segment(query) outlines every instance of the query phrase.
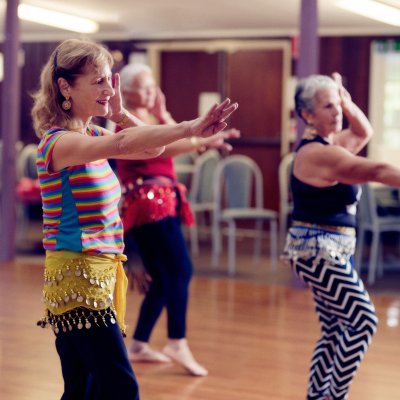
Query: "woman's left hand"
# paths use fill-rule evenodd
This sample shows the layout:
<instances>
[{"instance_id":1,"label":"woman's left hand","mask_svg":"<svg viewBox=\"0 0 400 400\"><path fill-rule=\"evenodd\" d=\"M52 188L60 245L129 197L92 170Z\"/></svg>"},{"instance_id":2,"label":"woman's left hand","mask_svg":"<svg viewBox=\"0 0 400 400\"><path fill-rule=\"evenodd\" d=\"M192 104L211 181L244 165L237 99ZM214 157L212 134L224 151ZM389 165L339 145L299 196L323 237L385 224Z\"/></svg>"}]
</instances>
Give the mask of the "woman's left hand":
<instances>
[{"instance_id":1,"label":"woman's left hand","mask_svg":"<svg viewBox=\"0 0 400 400\"><path fill-rule=\"evenodd\" d=\"M155 102L153 108L149 110L150 113L158 119L161 123L165 123L168 118L169 114L166 109L166 100L165 95L164 95L159 87L157 87L156 90L156 97Z\"/></svg>"},{"instance_id":2,"label":"woman's left hand","mask_svg":"<svg viewBox=\"0 0 400 400\"><path fill-rule=\"evenodd\" d=\"M113 87L115 92L113 96L109 98L108 107L108 112L105 118L109 119L116 123L117 123L123 119L126 113L123 107L122 103L122 99L120 89L120 78L119 74L115 74L114 87Z\"/></svg>"},{"instance_id":3,"label":"woman's left hand","mask_svg":"<svg viewBox=\"0 0 400 400\"><path fill-rule=\"evenodd\" d=\"M342 77L339 73L335 72L332 75L333 80L338 84L339 88L339 94L341 99L342 107L345 107L351 104L352 102L351 96L349 92L345 89L342 83Z\"/></svg>"},{"instance_id":4,"label":"woman's left hand","mask_svg":"<svg viewBox=\"0 0 400 400\"><path fill-rule=\"evenodd\" d=\"M231 101L227 99L219 105L217 103L213 106L210 109L204 116L188 122L186 123L189 124L188 129L189 133L188 136L192 136L196 135L205 138L211 137L224 129L227 125L225 121L237 108L239 104L235 103L230 105Z\"/></svg>"},{"instance_id":5,"label":"woman's left hand","mask_svg":"<svg viewBox=\"0 0 400 400\"><path fill-rule=\"evenodd\" d=\"M232 146L224 140L231 138L236 138L240 137L240 130L234 129L229 129L225 131L221 131L213 136L206 138L199 138L198 140L200 146L204 146L207 148L213 148L222 149L230 151L232 150Z\"/></svg>"}]
</instances>

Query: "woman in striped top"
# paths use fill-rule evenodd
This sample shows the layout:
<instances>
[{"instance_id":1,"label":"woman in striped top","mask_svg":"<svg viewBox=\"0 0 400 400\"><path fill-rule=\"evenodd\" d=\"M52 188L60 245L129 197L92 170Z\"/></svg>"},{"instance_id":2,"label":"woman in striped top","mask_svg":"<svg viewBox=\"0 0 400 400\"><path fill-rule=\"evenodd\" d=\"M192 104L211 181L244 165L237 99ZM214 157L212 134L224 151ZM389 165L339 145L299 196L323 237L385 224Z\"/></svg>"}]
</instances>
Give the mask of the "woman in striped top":
<instances>
[{"instance_id":1,"label":"woman in striped top","mask_svg":"<svg viewBox=\"0 0 400 400\"><path fill-rule=\"evenodd\" d=\"M60 43L41 72L41 87L34 97L35 103L32 112L35 129L40 139L37 161L43 204L45 263L45 284L42 297L45 313L39 324L43 327L51 326L56 336L56 347L60 357L65 385L63 399L138 399L138 386L122 338L125 331L124 321L127 280L121 264L126 258L123 254L123 230L117 207L120 197L120 186L107 161L108 158L123 159L144 159L159 156L164 150L164 146L177 140L194 135L205 137L214 135L227 125L223 122L238 106L227 100L219 106L215 105L204 117L172 126L147 126L123 108L119 88L119 76L116 75L114 87L111 83L112 56L105 48L93 42L73 39ZM91 124L92 116L102 116L118 124L123 130L117 134Z\"/></svg>"}]
</instances>

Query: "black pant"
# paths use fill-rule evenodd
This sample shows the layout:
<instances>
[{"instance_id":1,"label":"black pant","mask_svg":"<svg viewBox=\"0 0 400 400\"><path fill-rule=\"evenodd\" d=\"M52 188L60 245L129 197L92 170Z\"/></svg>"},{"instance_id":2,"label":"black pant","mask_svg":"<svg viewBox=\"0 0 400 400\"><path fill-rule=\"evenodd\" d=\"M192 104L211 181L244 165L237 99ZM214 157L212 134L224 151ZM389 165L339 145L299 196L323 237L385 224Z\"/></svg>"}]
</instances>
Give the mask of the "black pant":
<instances>
[{"instance_id":1,"label":"black pant","mask_svg":"<svg viewBox=\"0 0 400 400\"><path fill-rule=\"evenodd\" d=\"M138 384L128 358L126 349L118 323L112 324L106 315L107 328L100 319L97 324L101 327L97 327L93 321L90 329L83 328L78 330L75 326L71 331L63 332L62 328L56 336L56 347L60 357L64 382L64 393L61 400L139 400Z\"/></svg>"},{"instance_id":2,"label":"black pant","mask_svg":"<svg viewBox=\"0 0 400 400\"><path fill-rule=\"evenodd\" d=\"M142 304L136 330L134 334L134 338L141 341L148 341L152 330L164 306L167 308L168 320L168 338L180 339L185 337L186 321L186 313L188 298L188 288L193 270L191 261L178 217L169 217L160 221L133 228L130 232L136 241L140 255L146 268L152 279L149 290Z\"/></svg>"}]
</instances>

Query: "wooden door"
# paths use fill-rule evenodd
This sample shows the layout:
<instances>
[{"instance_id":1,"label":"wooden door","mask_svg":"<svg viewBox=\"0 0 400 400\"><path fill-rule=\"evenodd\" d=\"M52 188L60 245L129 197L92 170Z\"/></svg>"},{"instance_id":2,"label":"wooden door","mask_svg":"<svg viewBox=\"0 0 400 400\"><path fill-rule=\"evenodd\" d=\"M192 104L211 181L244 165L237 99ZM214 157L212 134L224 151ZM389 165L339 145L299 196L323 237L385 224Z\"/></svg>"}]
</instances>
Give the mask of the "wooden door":
<instances>
[{"instance_id":1,"label":"wooden door","mask_svg":"<svg viewBox=\"0 0 400 400\"><path fill-rule=\"evenodd\" d=\"M168 110L177 122L194 119L198 117L198 102L200 93L205 92L218 92L218 53L209 54L205 52L193 51L188 52L161 52L161 78L160 85L162 90L166 96Z\"/></svg>"},{"instance_id":2,"label":"wooden door","mask_svg":"<svg viewBox=\"0 0 400 400\"><path fill-rule=\"evenodd\" d=\"M167 100L167 108L177 122L197 118L199 94L203 92L219 92L223 99L226 95L239 104L239 108L229 120L229 127L235 127L241 131L241 138L232 141L234 148L231 154L244 154L255 160L261 169L264 181L264 206L275 210L279 210L278 168L281 155L281 142L283 58L283 50L254 50L250 51L222 52L209 53L202 51L160 51L160 84Z\"/></svg>"},{"instance_id":3,"label":"wooden door","mask_svg":"<svg viewBox=\"0 0 400 400\"><path fill-rule=\"evenodd\" d=\"M241 138L234 141L234 149L232 154L241 154L251 157L259 166L263 174L264 186L264 206L275 210L279 209L278 169L280 160L282 105L283 54L282 50L258 50L256 51L239 51L227 55L227 64L226 85L228 97L239 103L239 109L230 119L229 126L237 128L241 131Z\"/></svg>"}]
</instances>

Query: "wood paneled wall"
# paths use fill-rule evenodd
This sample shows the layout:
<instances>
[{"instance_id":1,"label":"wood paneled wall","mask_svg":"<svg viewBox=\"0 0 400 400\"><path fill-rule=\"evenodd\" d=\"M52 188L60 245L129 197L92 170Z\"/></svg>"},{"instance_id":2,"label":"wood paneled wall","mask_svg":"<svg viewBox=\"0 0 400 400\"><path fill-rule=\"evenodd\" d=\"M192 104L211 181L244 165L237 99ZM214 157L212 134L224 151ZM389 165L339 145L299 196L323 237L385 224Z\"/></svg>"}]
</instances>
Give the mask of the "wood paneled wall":
<instances>
[{"instance_id":1,"label":"wood paneled wall","mask_svg":"<svg viewBox=\"0 0 400 400\"><path fill-rule=\"evenodd\" d=\"M162 52L161 57L161 87L166 96L168 110L177 122L198 118L198 104L200 92L219 92L218 77L218 53L192 52L186 51L184 52Z\"/></svg>"},{"instance_id":2,"label":"wood paneled wall","mask_svg":"<svg viewBox=\"0 0 400 400\"><path fill-rule=\"evenodd\" d=\"M26 43L22 44L22 48L24 51L24 65L22 69L21 80L21 114L20 135L21 139L25 144L32 143L37 143L38 139L34 131L32 123L31 114L32 104L33 106L32 94L38 90L40 86L40 76L42 69L48 60L58 43L51 42L49 43Z\"/></svg>"},{"instance_id":3,"label":"wood paneled wall","mask_svg":"<svg viewBox=\"0 0 400 400\"><path fill-rule=\"evenodd\" d=\"M343 83L351 95L353 100L362 111L368 116L369 90L370 49L371 43L375 38L369 37L323 37L320 41L320 73L326 75L330 75L334 72L338 72L342 75ZM366 147L361 151L360 155L366 155ZM347 120L343 126L347 127Z\"/></svg>"}]
</instances>

